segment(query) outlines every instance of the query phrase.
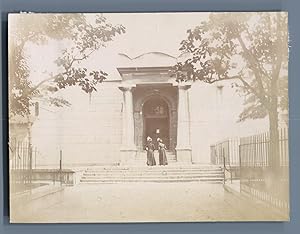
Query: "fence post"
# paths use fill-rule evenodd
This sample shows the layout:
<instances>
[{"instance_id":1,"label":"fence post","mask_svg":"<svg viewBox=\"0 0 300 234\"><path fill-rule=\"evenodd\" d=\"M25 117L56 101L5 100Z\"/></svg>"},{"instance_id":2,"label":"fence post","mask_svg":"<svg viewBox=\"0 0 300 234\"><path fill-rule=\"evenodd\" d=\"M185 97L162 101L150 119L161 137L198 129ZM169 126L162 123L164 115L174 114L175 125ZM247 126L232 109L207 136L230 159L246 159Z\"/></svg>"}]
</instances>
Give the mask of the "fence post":
<instances>
[{"instance_id":1,"label":"fence post","mask_svg":"<svg viewBox=\"0 0 300 234\"><path fill-rule=\"evenodd\" d=\"M61 186L62 184L62 150L60 150L60 156L59 167L60 181Z\"/></svg>"},{"instance_id":2,"label":"fence post","mask_svg":"<svg viewBox=\"0 0 300 234\"><path fill-rule=\"evenodd\" d=\"M240 194L242 189L241 188L241 183L242 175L241 177L242 169L241 154L241 141L239 141L238 150L239 164L239 172L240 186Z\"/></svg>"},{"instance_id":3,"label":"fence post","mask_svg":"<svg viewBox=\"0 0 300 234\"><path fill-rule=\"evenodd\" d=\"M30 189L30 193L32 193L32 169L33 165L32 167L33 162L32 157L32 146L33 145L29 144L29 179L28 177Z\"/></svg>"},{"instance_id":4,"label":"fence post","mask_svg":"<svg viewBox=\"0 0 300 234\"><path fill-rule=\"evenodd\" d=\"M221 153L222 151L223 161L223 184L225 184L226 178L225 174L226 172L225 173L226 168L225 159L225 151L223 147L222 146Z\"/></svg>"},{"instance_id":5,"label":"fence post","mask_svg":"<svg viewBox=\"0 0 300 234\"><path fill-rule=\"evenodd\" d=\"M227 148L228 146L227 152L228 156L227 154L228 160L228 164L229 168L230 172L229 170L231 183L232 185L232 174L231 161L231 157L230 148L231 144L230 143L230 139L228 139L228 143Z\"/></svg>"},{"instance_id":6,"label":"fence post","mask_svg":"<svg viewBox=\"0 0 300 234\"><path fill-rule=\"evenodd\" d=\"M35 170L37 167L37 148L35 146Z\"/></svg>"}]
</instances>

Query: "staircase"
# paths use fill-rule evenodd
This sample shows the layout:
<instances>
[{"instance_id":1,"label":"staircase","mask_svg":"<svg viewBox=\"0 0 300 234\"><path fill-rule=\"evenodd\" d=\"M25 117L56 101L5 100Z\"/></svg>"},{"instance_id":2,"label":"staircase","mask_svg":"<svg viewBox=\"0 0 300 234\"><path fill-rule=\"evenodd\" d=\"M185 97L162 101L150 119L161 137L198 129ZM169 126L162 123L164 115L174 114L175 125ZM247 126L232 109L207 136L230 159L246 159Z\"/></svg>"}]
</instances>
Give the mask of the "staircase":
<instances>
[{"instance_id":1,"label":"staircase","mask_svg":"<svg viewBox=\"0 0 300 234\"><path fill-rule=\"evenodd\" d=\"M154 166L152 167L135 165L127 166L111 166L93 167L86 169L81 178L81 183L113 183L136 182L157 182L161 183L166 182L194 182L217 183L223 183L223 173L221 168L217 166L209 165L182 165L178 163L172 163L166 166Z\"/></svg>"},{"instance_id":2,"label":"staircase","mask_svg":"<svg viewBox=\"0 0 300 234\"><path fill-rule=\"evenodd\" d=\"M146 165L147 159L147 152L145 151L142 151L138 152L133 164L136 165ZM171 151L166 151L167 161L168 159L168 164L171 164L176 163L176 158L175 153L174 153ZM156 163L158 166L159 162L159 158L158 153L159 152L155 151L154 155L155 157Z\"/></svg>"}]
</instances>

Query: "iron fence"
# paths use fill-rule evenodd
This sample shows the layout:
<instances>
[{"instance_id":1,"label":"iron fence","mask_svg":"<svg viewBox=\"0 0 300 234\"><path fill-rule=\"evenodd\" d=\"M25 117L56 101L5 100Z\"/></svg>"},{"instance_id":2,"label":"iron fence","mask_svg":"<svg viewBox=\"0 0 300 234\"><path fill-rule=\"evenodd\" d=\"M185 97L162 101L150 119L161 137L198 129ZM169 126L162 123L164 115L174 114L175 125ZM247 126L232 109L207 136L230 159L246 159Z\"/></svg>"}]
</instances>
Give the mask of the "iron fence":
<instances>
[{"instance_id":1,"label":"iron fence","mask_svg":"<svg viewBox=\"0 0 300 234\"><path fill-rule=\"evenodd\" d=\"M269 132L241 138L240 141L239 151L240 155L240 184L241 192L249 194L268 203L284 212L288 212L289 208L289 174L288 141L288 129L279 129L279 138L278 142L279 150L278 154L279 158L279 166L275 168L271 166L273 164L271 160L278 160L271 155L270 144L270 136Z\"/></svg>"},{"instance_id":2,"label":"iron fence","mask_svg":"<svg viewBox=\"0 0 300 234\"><path fill-rule=\"evenodd\" d=\"M61 185L70 185L74 183L74 171L67 169L62 169L62 150L59 151L60 157L58 167L54 166L45 168L41 168L37 166L37 158L41 155L39 151L29 143L25 141L19 141L16 139L9 139L9 171L10 191L12 194L25 192L30 191L34 188L48 184L55 184L59 183Z\"/></svg>"},{"instance_id":3,"label":"iron fence","mask_svg":"<svg viewBox=\"0 0 300 234\"><path fill-rule=\"evenodd\" d=\"M223 167L224 177L224 183L229 180L232 182L232 180L239 178L239 169L240 164L239 155L239 143L240 139L238 138L229 138L229 139L222 141L210 146L211 148L211 163L217 165L219 165Z\"/></svg>"},{"instance_id":4,"label":"iron fence","mask_svg":"<svg viewBox=\"0 0 300 234\"><path fill-rule=\"evenodd\" d=\"M270 146L270 134L267 132L246 137L225 140L217 143L211 146L211 162L214 164L223 166L224 170L224 184L230 179L240 179L240 192L249 194L254 197L259 199L286 213L289 209L289 164L288 141L288 131L285 127L278 131L279 139L277 143L279 151L278 154L279 160L274 157L271 153ZM278 160L280 166L275 168L271 165L274 165L272 160Z\"/></svg>"},{"instance_id":5,"label":"iron fence","mask_svg":"<svg viewBox=\"0 0 300 234\"><path fill-rule=\"evenodd\" d=\"M10 179L10 190L12 193L21 192L32 189L32 169L35 164L36 160L37 149L27 142L22 141L18 141L15 139L10 139L9 144L9 163L10 175L9 173Z\"/></svg>"}]
</instances>

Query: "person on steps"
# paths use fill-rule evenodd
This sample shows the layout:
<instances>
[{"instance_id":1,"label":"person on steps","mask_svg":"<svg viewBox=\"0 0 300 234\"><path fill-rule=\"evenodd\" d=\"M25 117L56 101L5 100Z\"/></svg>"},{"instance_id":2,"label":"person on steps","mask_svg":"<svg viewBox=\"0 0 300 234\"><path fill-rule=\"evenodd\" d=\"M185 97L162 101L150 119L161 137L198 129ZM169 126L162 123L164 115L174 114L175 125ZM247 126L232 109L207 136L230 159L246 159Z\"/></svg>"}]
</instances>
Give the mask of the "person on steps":
<instances>
[{"instance_id":1,"label":"person on steps","mask_svg":"<svg viewBox=\"0 0 300 234\"><path fill-rule=\"evenodd\" d=\"M168 165L166 154L166 147L162 140L163 139L158 138L157 140L158 144L159 160L159 165Z\"/></svg>"},{"instance_id":2,"label":"person on steps","mask_svg":"<svg viewBox=\"0 0 300 234\"><path fill-rule=\"evenodd\" d=\"M152 166L156 165L156 163L154 155L155 146L154 145L152 142L152 138L148 136L147 139L146 152L147 150L147 164L148 166Z\"/></svg>"}]
</instances>

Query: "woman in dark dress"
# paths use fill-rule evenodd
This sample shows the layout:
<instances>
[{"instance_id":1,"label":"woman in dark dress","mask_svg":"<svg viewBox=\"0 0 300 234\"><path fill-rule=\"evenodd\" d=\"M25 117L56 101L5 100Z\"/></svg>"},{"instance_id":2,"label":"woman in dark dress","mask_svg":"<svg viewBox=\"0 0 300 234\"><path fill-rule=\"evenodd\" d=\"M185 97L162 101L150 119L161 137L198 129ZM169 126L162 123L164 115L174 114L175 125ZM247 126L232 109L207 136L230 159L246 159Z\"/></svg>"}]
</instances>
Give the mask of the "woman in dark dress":
<instances>
[{"instance_id":1,"label":"woman in dark dress","mask_svg":"<svg viewBox=\"0 0 300 234\"><path fill-rule=\"evenodd\" d=\"M159 159L159 165L168 165L166 154L166 147L164 143L163 145L162 139L158 138L157 141L158 141L158 145Z\"/></svg>"},{"instance_id":2,"label":"woman in dark dress","mask_svg":"<svg viewBox=\"0 0 300 234\"><path fill-rule=\"evenodd\" d=\"M147 164L148 166L152 166L156 165L156 163L154 155L155 146L154 145L152 142L152 139L149 137L147 137L147 143L146 147L147 155Z\"/></svg>"}]
</instances>

